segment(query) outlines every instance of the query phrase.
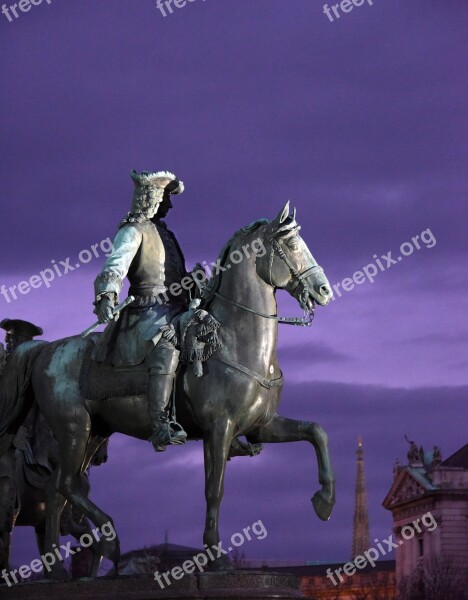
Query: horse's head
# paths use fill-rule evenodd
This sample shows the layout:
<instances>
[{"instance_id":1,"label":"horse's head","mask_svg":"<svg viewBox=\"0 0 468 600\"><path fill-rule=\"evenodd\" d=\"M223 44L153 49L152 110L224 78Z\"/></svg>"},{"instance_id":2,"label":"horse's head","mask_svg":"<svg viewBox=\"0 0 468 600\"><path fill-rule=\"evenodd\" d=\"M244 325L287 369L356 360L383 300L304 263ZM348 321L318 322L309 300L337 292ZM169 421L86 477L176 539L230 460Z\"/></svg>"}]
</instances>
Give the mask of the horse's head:
<instances>
[{"instance_id":1,"label":"horse's head","mask_svg":"<svg viewBox=\"0 0 468 600\"><path fill-rule=\"evenodd\" d=\"M275 219L268 223L264 241L266 252L257 258L257 273L263 281L275 288L284 289L297 299L303 309L312 311L315 302L323 306L327 305L333 297L333 292L324 271L317 263L304 241L299 234L300 227L296 221L294 212L290 215L288 202Z\"/></svg>"}]
</instances>

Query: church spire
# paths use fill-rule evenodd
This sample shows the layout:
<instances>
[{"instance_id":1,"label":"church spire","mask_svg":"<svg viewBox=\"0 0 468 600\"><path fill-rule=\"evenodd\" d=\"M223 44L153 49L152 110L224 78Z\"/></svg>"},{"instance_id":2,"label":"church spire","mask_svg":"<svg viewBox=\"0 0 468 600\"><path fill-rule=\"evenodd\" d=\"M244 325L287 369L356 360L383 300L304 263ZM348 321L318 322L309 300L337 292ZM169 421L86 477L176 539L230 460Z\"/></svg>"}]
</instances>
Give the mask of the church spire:
<instances>
[{"instance_id":1,"label":"church spire","mask_svg":"<svg viewBox=\"0 0 468 600\"><path fill-rule=\"evenodd\" d=\"M370 546L369 527L369 523L367 507L367 497L365 485L364 470L364 457L362 439L361 437L358 438L357 461L357 473L355 491L355 504L354 521L353 538L352 559L368 550Z\"/></svg>"}]
</instances>

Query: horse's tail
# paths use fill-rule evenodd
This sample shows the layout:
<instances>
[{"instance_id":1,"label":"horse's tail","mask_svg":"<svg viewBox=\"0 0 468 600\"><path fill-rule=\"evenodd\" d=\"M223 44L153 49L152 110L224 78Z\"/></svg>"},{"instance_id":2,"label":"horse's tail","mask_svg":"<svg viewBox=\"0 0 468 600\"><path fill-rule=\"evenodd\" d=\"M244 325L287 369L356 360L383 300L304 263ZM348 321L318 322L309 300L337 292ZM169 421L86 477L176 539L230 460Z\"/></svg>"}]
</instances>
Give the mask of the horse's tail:
<instances>
[{"instance_id":1,"label":"horse's tail","mask_svg":"<svg viewBox=\"0 0 468 600\"><path fill-rule=\"evenodd\" d=\"M32 368L35 360L47 342L39 341L31 341L22 344L16 348L7 361L0 380L0 458L11 448L16 433L26 417L28 412L32 405L34 398L31 386L31 380Z\"/></svg>"}]
</instances>

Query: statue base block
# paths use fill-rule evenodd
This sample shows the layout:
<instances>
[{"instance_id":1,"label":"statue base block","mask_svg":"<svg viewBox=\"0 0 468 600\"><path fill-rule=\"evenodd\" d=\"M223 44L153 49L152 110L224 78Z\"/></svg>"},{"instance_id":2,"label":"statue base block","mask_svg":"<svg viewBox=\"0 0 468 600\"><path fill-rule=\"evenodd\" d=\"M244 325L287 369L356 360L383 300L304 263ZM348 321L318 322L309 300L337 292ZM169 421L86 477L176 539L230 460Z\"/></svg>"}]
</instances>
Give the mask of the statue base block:
<instances>
[{"instance_id":1,"label":"statue base block","mask_svg":"<svg viewBox=\"0 0 468 600\"><path fill-rule=\"evenodd\" d=\"M292 575L272 572L240 570L236 571L203 573L198 575L187 575L178 581L174 581L163 589L154 578L146 576L124 576L113 578L83 579L67 582L33 582L9 587L0 585L0 596L13 600L136 600L261 600L305 598L299 590L299 579Z\"/></svg>"}]
</instances>

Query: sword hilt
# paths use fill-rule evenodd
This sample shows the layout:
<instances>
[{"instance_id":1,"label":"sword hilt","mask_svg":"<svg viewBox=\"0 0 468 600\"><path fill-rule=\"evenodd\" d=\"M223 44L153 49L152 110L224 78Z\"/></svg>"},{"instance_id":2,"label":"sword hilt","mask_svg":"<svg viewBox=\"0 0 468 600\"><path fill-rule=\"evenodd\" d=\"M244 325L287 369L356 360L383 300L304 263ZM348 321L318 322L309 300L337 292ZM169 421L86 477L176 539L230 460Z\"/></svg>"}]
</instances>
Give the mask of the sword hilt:
<instances>
[{"instance_id":1,"label":"sword hilt","mask_svg":"<svg viewBox=\"0 0 468 600\"><path fill-rule=\"evenodd\" d=\"M130 295L120 304L114 307L113 311L114 319L119 316L120 312L135 300L134 296ZM98 321L97 321L81 333L81 338L85 338L99 327L102 324Z\"/></svg>"}]
</instances>

